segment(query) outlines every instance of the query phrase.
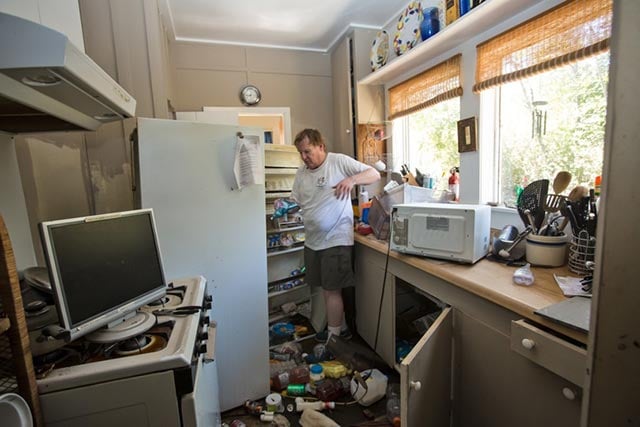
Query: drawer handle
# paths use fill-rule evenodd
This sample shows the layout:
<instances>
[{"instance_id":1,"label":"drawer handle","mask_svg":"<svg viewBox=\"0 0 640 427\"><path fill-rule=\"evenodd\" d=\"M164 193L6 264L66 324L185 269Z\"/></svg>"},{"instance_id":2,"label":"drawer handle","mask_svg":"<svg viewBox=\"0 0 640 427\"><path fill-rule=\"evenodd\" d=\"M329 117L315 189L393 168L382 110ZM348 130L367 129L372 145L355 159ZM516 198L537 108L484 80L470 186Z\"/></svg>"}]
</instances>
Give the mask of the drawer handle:
<instances>
[{"instance_id":1,"label":"drawer handle","mask_svg":"<svg viewBox=\"0 0 640 427\"><path fill-rule=\"evenodd\" d=\"M421 389L421 382L419 381L410 381L410 386L413 390L418 391Z\"/></svg>"},{"instance_id":2,"label":"drawer handle","mask_svg":"<svg viewBox=\"0 0 640 427\"><path fill-rule=\"evenodd\" d=\"M562 388L562 392L565 398L572 401L575 400L576 396L576 393L571 389L567 387Z\"/></svg>"},{"instance_id":3,"label":"drawer handle","mask_svg":"<svg viewBox=\"0 0 640 427\"><path fill-rule=\"evenodd\" d=\"M524 348L528 350L532 350L535 346L536 345L535 341L532 340L527 338L523 338L525 339L522 339L521 343Z\"/></svg>"}]
</instances>

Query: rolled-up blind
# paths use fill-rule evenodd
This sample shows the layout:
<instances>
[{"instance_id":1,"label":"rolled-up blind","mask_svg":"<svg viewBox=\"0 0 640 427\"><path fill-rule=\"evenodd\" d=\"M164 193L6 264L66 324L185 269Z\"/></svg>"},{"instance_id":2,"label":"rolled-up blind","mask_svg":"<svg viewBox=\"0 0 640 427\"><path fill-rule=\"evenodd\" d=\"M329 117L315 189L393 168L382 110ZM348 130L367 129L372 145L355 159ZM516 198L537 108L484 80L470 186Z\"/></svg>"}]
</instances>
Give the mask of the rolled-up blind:
<instances>
[{"instance_id":1,"label":"rolled-up blind","mask_svg":"<svg viewBox=\"0 0 640 427\"><path fill-rule=\"evenodd\" d=\"M494 86L529 77L608 50L611 31L612 7L612 0L569 0L546 12L478 45L477 51L476 79L473 91L478 92Z\"/></svg>"},{"instance_id":2,"label":"rolled-up blind","mask_svg":"<svg viewBox=\"0 0 640 427\"><path fill-rule=\"evenodd\" d=\"M461 55L457 54L453 57L389 89L389 119L395 119L455 97L462 96L461 80L460 75Z\"/></svg>"}]
</instances>

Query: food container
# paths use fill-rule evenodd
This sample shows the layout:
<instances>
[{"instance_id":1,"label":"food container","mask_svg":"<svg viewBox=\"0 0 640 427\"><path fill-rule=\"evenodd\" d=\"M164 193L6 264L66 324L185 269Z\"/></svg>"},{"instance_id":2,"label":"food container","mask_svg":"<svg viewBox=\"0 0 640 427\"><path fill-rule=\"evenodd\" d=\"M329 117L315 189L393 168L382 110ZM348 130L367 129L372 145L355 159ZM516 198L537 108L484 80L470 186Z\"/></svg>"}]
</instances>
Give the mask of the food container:
<instances>
[{"instance_id":1,"label":"food container","mask_svg":"<svg viewBox=\"0 0 640 427\"><path fill-rule=\"evenodd\" d=\"M564 265L566 261L567 236L563 234L559 236L549 236L529 234L526 239L526 260L532 265L550 267L556 267Z\"/></svg>"}]
</instances>

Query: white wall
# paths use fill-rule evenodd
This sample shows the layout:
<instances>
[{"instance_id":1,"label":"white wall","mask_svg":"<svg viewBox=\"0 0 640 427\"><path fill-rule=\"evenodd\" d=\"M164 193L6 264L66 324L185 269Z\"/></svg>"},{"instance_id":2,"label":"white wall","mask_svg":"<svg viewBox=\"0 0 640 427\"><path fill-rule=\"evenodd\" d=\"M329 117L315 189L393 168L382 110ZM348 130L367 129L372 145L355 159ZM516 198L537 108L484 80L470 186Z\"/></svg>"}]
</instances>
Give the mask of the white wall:
<instances>
[{"instance_id":1,"label":"white wall","mask_svg":"<svg viewBox=\"0 0 640 427\"><path fill-rule=\"evenodd\" d=\"M13 249L17 267L19 271L35 265L35 254L30 231L26 205L17 161L14 140L9 136L0 134L0 213L8 230Z\"/></svg>"}]
</instances>

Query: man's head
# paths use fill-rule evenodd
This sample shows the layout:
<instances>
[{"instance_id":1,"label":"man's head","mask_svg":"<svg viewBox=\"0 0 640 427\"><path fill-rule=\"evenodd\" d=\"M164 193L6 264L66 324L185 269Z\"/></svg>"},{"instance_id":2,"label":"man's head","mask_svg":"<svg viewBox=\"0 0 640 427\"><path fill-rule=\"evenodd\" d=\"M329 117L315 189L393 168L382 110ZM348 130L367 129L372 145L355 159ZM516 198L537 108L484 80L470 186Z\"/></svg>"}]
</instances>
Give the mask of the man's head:
<instances>
[{"instance_id":1,"label":"man's head","mask_svg":"<svg viewBox=\"0 0 640 427\"><path fill-rule=\"evenodd\" d=\"M294 142L294 144L298 150L305 165L310 169L315 169L322 165L327 155L325 142L319 131L314 129L305 129L296 135Z\"/></svg>"}]
</instances>

